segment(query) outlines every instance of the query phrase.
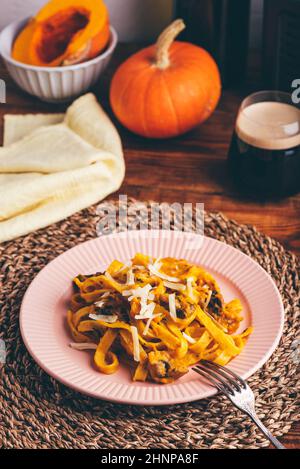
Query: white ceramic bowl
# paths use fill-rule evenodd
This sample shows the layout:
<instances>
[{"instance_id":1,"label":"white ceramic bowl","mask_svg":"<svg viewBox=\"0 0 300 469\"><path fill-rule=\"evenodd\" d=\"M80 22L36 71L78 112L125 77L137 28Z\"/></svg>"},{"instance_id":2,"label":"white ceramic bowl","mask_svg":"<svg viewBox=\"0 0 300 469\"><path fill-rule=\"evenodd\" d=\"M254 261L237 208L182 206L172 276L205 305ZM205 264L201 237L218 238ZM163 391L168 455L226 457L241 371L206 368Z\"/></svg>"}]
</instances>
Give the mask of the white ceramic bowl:
<instances>
[{"instance_id":1,"label":"white ceramic bowl","mask_svg":"<svg viewBox=\"0 0 300 469\"><path fill-rule=\"evenodd\" d=\"M117 43L117 34L114 28L110 27L111 36L109 45L105 52L93 59L79 64L60 67L44 67L28 65L15 60L11 56L11 51L14 40L17 35L27 22L29 18L12 23L3 29L0 35L0 52L6 66L11 76L14 80L22 89L31 94L38 97L42 100L50 102L67 101L83 93L96 82L110 60Z\"/></svg>"}]
</instances>

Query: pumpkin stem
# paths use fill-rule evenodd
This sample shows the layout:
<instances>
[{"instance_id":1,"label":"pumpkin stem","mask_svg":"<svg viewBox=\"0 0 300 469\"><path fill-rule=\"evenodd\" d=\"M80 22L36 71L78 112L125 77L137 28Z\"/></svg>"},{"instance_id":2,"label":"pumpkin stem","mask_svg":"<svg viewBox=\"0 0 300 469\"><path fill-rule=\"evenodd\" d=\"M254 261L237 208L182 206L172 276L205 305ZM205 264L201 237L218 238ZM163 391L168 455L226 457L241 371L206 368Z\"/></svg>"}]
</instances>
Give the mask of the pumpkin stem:
<instances>
[{"instance_id":1,"label":"pumpkin stem","mask_svg":"<svg viewBox=\"0 0 300 469\"><path fill-rule=\"evenodd\" d=\"M156 43L156 58L155 65L160 69L164 69L168 67L170 63L169 56L169 49L171 45L176 37L181 31L185 29L185 25L183 19L178 19L173 22L160 34Z\"/></svg>"}]
</instances>

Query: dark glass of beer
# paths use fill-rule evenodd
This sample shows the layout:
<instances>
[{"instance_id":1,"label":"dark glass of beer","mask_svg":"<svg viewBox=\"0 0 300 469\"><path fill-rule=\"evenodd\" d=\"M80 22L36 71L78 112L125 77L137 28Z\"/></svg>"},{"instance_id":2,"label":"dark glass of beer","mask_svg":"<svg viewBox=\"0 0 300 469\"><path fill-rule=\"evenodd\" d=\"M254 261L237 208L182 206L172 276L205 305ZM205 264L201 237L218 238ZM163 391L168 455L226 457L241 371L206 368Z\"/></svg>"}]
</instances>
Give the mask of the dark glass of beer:
<instances>
[{"instance_id":1,"label":"dark glass of beer","mask_svg":"<svg viewBox=\"0 0 300 469\"><path fill-rule=\"evenodd\" d=\"M292 102L291 95L287 93L274 91L262 91L251 95L242 102L238 114L228 156L231 174L235 183L241 191L250 196L264 198L268 197L277 198L294 194L300 191L300 109Z\"/></svg>"}]
</instances>

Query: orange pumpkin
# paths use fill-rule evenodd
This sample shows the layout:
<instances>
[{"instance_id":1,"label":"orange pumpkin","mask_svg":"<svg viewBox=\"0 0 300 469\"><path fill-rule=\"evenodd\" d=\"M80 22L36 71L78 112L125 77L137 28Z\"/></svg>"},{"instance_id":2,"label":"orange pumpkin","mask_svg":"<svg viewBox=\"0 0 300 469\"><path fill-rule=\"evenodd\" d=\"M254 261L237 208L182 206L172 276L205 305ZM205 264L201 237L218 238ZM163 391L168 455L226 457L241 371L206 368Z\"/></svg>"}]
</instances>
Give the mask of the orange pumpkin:
<instances>
[{"instance_id":1,"label":"orange pumpkin","mask_svg":"<svg viewBox=\"0 0 300 469\"><path fill-rule=\"evenodd\" d=\"M143 136L155 138L164 138L176 136L186 132L207 119L213 112L218 102L221 91L220 75L216 63L207 51L197 46L183 42L173 42L176 36L183 30L185 26L182 20L175 20L160 36L156 44L140 51L129 58L117 69L112 81L110 91L110 103L115 114L122 124L133 132Z\"/></svg>"},{"instance_id":2,"label":"orange pumpkin","mask_svg":"<svg viewBox=\"0 0 300 469\"><path fill-rule=\"evenodd\" d=\"M75 64L95 57L107 45L109 38L109 26L108 11L102 0L50 0L25 27L18 36L14 43L12 51L12 57L19 61L33 65L44 66L54 66Z\"/></svg>"}]
</instances>

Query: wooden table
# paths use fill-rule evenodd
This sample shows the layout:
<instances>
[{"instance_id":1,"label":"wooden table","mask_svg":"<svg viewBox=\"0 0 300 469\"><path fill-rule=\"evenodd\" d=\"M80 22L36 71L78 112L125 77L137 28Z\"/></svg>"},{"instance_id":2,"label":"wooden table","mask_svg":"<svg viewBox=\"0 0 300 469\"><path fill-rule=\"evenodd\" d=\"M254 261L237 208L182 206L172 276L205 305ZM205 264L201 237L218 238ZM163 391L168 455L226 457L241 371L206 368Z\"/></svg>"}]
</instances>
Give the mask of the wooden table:
<instances>
[{"instance_id":1,"label":"wooden table","mask_svg":"<svg viewBox=\"0 0 300 469\"><path fill-rule=\"evenodd\" d=\"M227 169L226 158L238 107L242 97L255 90L255 80L240 90L224 90L219 106L211 118L205 123L185 136L165 141L146 140L130 133L117 124L123 141L126 163L126 178L119 192L142 200L151 199L155 201L204 203L206 211L221 211L227 216L241 223L254 225L261 231L278 240L287 248L298 254L300 250L300 194L285 199L266 202L242 198L231 184ZM64 109L65 105L46 104L22 92L12 81L1 63L0 65L0 78L4 79L7 85L7 104L0 104L1 116L6 113L51 112L57 112ZM126 46L120 45L108 70L93 90L107 111L111 115L108 103L108 89L111 76L118 64L138 48L134 45ZM282 441L290 448L300 448L300 424L297 424ZM0 127L4 126L1 118Z\"/></svg>"}]
</instances>

